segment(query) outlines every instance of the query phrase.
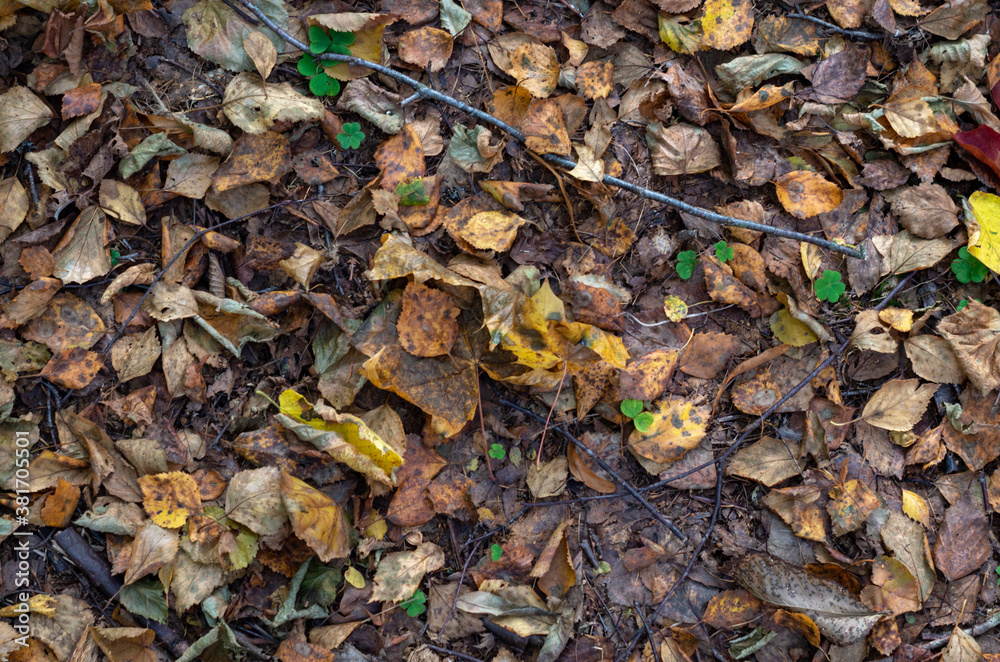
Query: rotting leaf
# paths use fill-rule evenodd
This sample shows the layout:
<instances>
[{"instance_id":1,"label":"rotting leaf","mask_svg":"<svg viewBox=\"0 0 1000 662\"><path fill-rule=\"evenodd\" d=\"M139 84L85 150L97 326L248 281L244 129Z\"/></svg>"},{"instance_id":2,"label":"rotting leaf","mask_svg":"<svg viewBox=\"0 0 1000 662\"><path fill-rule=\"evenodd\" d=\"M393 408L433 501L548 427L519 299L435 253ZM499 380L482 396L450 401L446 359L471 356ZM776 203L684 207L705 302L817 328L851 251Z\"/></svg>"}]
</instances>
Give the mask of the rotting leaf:
<instances>
[{"instance_id":1,"label":"rotting leaf","mask_svg":"<svg viewBox=\"0 0 1000 662\"><path fill-rule=\"evenodd\" d=\"M843 646L857 642L868 634L882 615L869 609L856 597L839 584L819 578L805 570L775 558L759 554L752 554L739 562L733 572L734 578L750 593L763 602L780 607L788 611L805 614L815 622L822 634L835 644Z\"/></svg>"}]
</instances>

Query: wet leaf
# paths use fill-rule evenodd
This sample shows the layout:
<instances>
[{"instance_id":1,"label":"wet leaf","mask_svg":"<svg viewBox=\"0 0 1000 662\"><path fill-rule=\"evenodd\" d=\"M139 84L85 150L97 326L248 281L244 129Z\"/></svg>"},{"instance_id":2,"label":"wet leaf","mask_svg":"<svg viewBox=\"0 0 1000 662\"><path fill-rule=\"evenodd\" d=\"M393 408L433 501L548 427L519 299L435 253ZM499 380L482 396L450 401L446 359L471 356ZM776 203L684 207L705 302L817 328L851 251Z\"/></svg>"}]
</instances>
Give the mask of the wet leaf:
<instances>
[{"instance_id":1,"label":"wet leaf","mask_svg":"<svg viewBox=\"0 0 1000 662\"><path fill-rule=\"evenodd\" d=\"M287 512L295 535L307 543L323 563L327 563L335 559L344 559L350 556L350 527L344 510L328 496L287 473L282 472L280 481L282 501Z\"/></svg>"},{"instance_id":2,"label":"wet leaf","mask_svg":"<svg viewBox=\"0 0 1000 662\"><path fill-rule=\"evenodd\" d=\"M745 590L724 590L712 597L705 609L703 618L706 624L717 629L736 630L755 620L761 612L761 602Z\"/></svg>"}]
</instances>

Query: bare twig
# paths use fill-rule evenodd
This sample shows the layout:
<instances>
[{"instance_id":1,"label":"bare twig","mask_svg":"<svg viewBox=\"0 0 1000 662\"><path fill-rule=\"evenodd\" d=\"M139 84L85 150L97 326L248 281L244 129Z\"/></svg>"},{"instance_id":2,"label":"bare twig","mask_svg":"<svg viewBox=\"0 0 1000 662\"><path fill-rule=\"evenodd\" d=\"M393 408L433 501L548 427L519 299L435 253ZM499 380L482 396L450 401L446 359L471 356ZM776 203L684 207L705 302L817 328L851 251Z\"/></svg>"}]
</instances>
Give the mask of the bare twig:
<instances>
[{"instance_id":1,"label":"bare twig","mask_svg":"<svg viewBox=\"0 0 1000 662\"><path fill-rule=\"evenodd\" d=\"M659 482L658 485L665 485L714 464L717 465L717 470L715 503L708 529L680 576L670 589L650 618L653 622L687 577L714 530L722 506L723 465L730 456L735 453L751 434L762 426L767 417L773 413L838 359L846 350L850 343L849 339L837 348L827 359L822 362L807 376L776 402L755 421L747 426L728 449L716 459L682 473ZM897 284L891 292L874 309L880 311L904 288L916 272L911 272ZM615 662L622 662L642 639L643 634L641 630L632 640L626 650L617 657Z\"/></svg>"},{"instance_id":2,"label":"bare twig","mask_svg":"<svg viewBox=\"0 0 1000 662\"><path fill-rule=\"evenodd\" d=\"M655 662L661 662L660 656L653 639L653 633L649 623L645 617L638 601L634 602L634 607L639 617L646 635L649 640L652 654Z\"/></svg>"},{"instance_id":3,"label":"bare twig","mask_svg":"<svg viewBox=\"0 0 1000 662\"><path fill-rule=\"evenodd\" d=\"M651 504L640 494L638 490L611 468L607 463L567 430L564 426L554 426L561 434L594 461L603 469L622 487L661 523L676 536L683 541L687 540L686 536L671 522L664 517L655 506ZM499 403L512 408L534 418L544 424L547 420L530 410L504 399L498 399Z\"/></svg>"},{"instance_id":4,"label":"bare twig","mask_svg":"<svg viewBox=\"0 0 1000 662\"><path fill-rule=\"evenodd\" d=\"M451 609L447 617L441 627L438 633L439 637L443 636L444 630L454 615L461 592L462 585L470 562L473 557L477 552L481 542L477 542L475 546L467 556L458 582L455 595Z\"/></svg>"},{"instance_id":5,"label":"bare twig","mask_svg":"<svg viewBox=\"0 0 1000 662\"><path fill-rule=\"evenodd\" d=\"M719 214L684 202L680 200L609 175L604 175L603 183L628 191L645 198L665 204L677 210L714 223L747 229L813 244L854 258L865 259L864 249L855 248L810 235L781 228L774 227ZM421 97L449 105L481 121L505 132L518 142L524 144L525 138L521 131L489 114L386 66L360 58L332 53L315 55L316 59L346 63L370 69L412 87ZM237 0L287 42L308 53L308 46L291 35L263 13L249 0ZM550 154L544 157L548 162L568 170L574 169L577 164L573 160Z\"/></svg>"},{"instance_id":6,"label":"bare twig","mask_svg":"<svg viewBox=\"0 0 1000 662\"><path fill-rule=\"evenodd\" d=\"M433 651L441 654L455 657L455 658L469 662L484 662L478 658L451 650L433 645L427 645L428 648Z\"/></svg>"},{"instance_id":7,"label":"bare twig","mask_svg":"<svg viewBox=\"0 0 1000 662\"><path fill-rule=\"evenodd\" d=\"M802 13L789 13L784 16L791 18L799 18L819 25L830 31L860 40L877 41L882 40L885 36L872 33L861 31L842 28L834 24L810 15Z\"/></svg>"}]
</instances>

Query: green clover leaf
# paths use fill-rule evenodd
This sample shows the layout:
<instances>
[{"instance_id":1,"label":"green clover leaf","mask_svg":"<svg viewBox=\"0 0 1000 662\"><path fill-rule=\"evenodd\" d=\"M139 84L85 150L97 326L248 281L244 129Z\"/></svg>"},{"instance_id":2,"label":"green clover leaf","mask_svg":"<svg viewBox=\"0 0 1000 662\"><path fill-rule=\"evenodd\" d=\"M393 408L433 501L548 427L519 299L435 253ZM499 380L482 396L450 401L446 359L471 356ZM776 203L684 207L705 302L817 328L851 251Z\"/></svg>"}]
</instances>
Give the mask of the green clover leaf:
<instances>
[{"instance_id":1,"label":"green clover leaf","mask_svg":"<svg viewBox=\"0 0 1000 662\"><path fill-rule=\"evenodd\" d=\"M678 275L682 280L689 280L693 274L697 259L695 251L690 250L678 253L676 268Z\"/></svg>"},{"instance_id":2,"label":"green clover leaf","mask_svg":"<svg viewBox=\"0 0 1000 662\"><path fill-rule=\"evenodd\" d=\"M506 455L506 451L502 444L497 443L493 443L490 448L488 452L489 456L494 459L498 460L502 460Z\"/></svg>"},{"instance_id":3,"label":"green clover leaf","mask_svg":"<svg viewBox=\"0 0 1000 662\"><path fill-rule=\"evenodd\" d=\"M422 591L418 589L409 600L400 603L400 607L404 608L409 616L414 617L421 615L426 611L426 594Z\"/></svg>"},{"instance_id":4,"label":"green clover leaf","mask_svg":"<svg viewBox=\"0 0 1000 662\"><path fill-rule=\"evenodd\" d=\"M633 423L639 432L645 433L655 421L653 414L649 412L644 411L633 418Z\"/></svg>"},{"instance_id":5,"label":"green clover leaf","mask_svg":"<svg viewBox=\"0 0 1000 662\"><path fill-rule=\"evenodd\" d=\"M626 399L621 402L620 407L622 414L631 419L633 419L641 413L644 407L643 402L635 399Z\"/></svg>"},{"instance_id":6,"label":"green clover leaf","mask_svg":"<svg viewBox=\"0 0 1000 662\"><path fill-rule=\"evenodd\" d=\"M969 253L967 247L961 247L958 252L958 257L951 264L951 270L954 274L959 282L965 284L972 282L979 283L985 279L989 272L987 267L979 260L974 256Z\"/></svg>"},{"instance_id":7,"label":"green clover leaf","mask_svg":"<svg viewBox=\"0 0 1000 662\"><path fill-rule=\"evenodd\" d=\"M314 54L320 54L325 52L332 42L330 34L324 28L317 26L309 26L308 35L310 43L310 52Z\"/></svg>"},{"instance_id":8,"label":"green clover leaf","mask_svg":"<svg viewBox=\"0 0 1000 662\"><path fill-rule=\"evenodd\" d=\"M307 77L314 76L319 73L319 63L311 54L303 54L297 64L297 68L300 74Z\"/></svg>"},{"instance_id":9,"label":"green clover leaf","mask_svg":"<svg viewBox=\"0 0 1000 662\"><path fill-rule=\"evenodd\" d=\"M310 91L316 96L334 96L340 92L340 83L336 79L332 78L325 73L321 72L311 78L309 84Z\"/></svg>"},{"instance_id":10,"label":"green clover leaf","mask_svg":"<svg viewBox=\"0 0 1000 662\"><path fill-rule=\"evenodd\" d=\"M842 278L841 273L831 270L825 270L822 276L814 282L814 290L817 297L821 302L825 300L831 303L835 303L846 290L846 285L841 282Z\"/></svg>"},{"instance_id":11,"label":"green clover leaf","mask_svg":"<svg viewBox=\"0 0 1000 662\"><path fill-rule=\"evenodd\" d=\"M718 260L724 263L730 260L734 259L734 249L728 245L728 243L724 241L719 241L714 246L715 254Z\"/></svg>"},{"instance_id":12,"label":"green clover leaf","mask_svg":"<svg viewBox=\"0 0 1000 662\"><path fill-rule=\"evenodd\" d=\"M499 561L502 556L503 552L502 547L498 544L493 544L490 549L491 553L491 558L493 562Z\"/></svg>"},{"instance_id":13,"label":"green clover leaf","mask_svg":"<svg viewBox=\"0 0 1000 662\"><path fill-rule=\"evenodd\" d=\"M325 52L330 53L335 53L343 55L352 55L348 47L354 44L356 39L354 33L348 32L340 32L336 31L330 33L330 44L326 47Z\"/></svg>"},{"instance_id":14,"label":"green clover leaf","mask_svg":"<svg viewBox=\"0 0 1000 662\"><path fill-rule=\"evenodd\" d=\"M342 131L337 136L338 141L344 149L357 149L361 144L366 136L364 132L362 132L360 123L345 123L342 127Z\"/></svg>"}]
</instances>

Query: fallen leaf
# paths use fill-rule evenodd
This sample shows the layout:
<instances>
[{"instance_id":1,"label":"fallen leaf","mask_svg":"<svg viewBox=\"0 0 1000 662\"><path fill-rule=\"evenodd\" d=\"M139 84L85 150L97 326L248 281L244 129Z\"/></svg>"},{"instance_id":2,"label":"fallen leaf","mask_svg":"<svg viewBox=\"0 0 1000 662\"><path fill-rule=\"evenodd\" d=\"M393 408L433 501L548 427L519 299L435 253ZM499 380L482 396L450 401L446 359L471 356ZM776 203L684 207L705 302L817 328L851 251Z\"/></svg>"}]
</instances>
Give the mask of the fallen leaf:
<instances>
[{"instance_id":1,"label":"fallen leaf","mask_svg":"<svg viewBox=\"0 0 1000 662\"><path fill-rule=\"evenodd\" d=\"M985 393L993 390L1000 386L1000 354L997 349L1000 344L1000 314L994 309L984 305L973 299L962 310L942 319L938 326L938 330L951 347L957 360L973 385L981 392Z\"/></svg>"},{"instance_id":2,"label":"fallen leaf","mask_svg":"<svg viewBox=\"0 0 1000 662\"><path fill-rule=\"evenodd\" d=\"M657 409L652 412L653 422L644 433L636 428L629 436L628 447L633 453L658 463L669 463L680 459L689 451L698 446L705 434L709 415L709 408L696 406L691 402L680 399L671 399L657 402Z\"/></svg>"},{"instance_id":3,"label":"fallen leaf","mask_svg":"<svg viewBox=\"0 0 1000 662\"><path fill-rule=\"evenodd\" d=\"M39 513L40 518L44 525L59 528L64 528L68 526L79 502L81 491L79 487L75 486L60 478L54 492L46 497Z\"/></svg>"},{"instance_id":4,"label":"fallen leaf","mask_svg":"<svg viewBox=\"0 0 1000 662\"><path fill-rule=\"evenodd\" d=\"M883 429L895 431L908 431L919 421L938 387L933 384L920 385L919 379L896 379L887 382L874 394L864 408L861 418L871 425Z\"/></svg>"},{"instance_id":5,"label":"fallen leaf","mask_svg":"<svg viewBox=\"0 0 1000 662\"><path fill-rule=\"evenodd\" d=\"M319 99L305 96L294 90L289 83L265 85L260 76L247 73L240 73L232 79L226 87L223 103L223 110L231 122L249 134L263 134L276 122L302 122L322 119L326 113Z\"/></svg>"},{"instance_id":6,"label":"fallen leaf","mask_svg":"<svg viewBox=\"0 0 1000 662\"><path fill-rule=\"evenodd\" d=\"M822 507L817 503L822 495L816 485L802 485L793 487L774 489L763 498L761 502L779 516L791 529L794 534L798 537L819 542L827 542L827 536Z\"/></svg>"},{"instance_id":7,"label":"fallen leaf","mask_svg":"<svg viewBox=\"0 0 1000 662\"><path fill-rule=\"evenodd\" d=\"M575 82L577 89L585 98L593 100L607 97L612 91L613 65L611 61L593 61L582 64L577 68Z\"/></svg>"},{"instance_id":8,"label":"fallen leaf","mask_svg":"<svg viewBox=\"0 0 1000 662\"><path fill-rule=\"evenodd\" d=\"M137 191L123 182L115 180L106 179L101 181L99 196L100 205L114 217L124 222L135 225L145 225L146 219L145 208Z\"/></svg>"},{"instance_id":9,"label":"fallen leaf","mask_svg":"<svg viewBox=\"0 0 1000 662\"><path fill-rule=\"evenodd\" d=\"M243 37L243 46L247 54L253 62L254 66L263 80L267 79L276 63L277 57L277 52L274 44L265 34L259 31L253 31Z\"/></svg>"},{"instance_id":10,"label":"fallen leaf","mask_svg":"<svg viewBox=\"0 0 1000 662\"><path fill-rule=\"evenodd\" d=\"M106 274L112 269L110 253L107 247L110 241L110 230L104 211L95 205L83 209L52 252L55 264L53 275L66 283L83 283Z\"/></svg>"},{"instance_id":11,"label":"fallen leaf","mask_svg":"<svg viewBox=\"0 0 1000 662\"><path fill-rule=\"evenodd\" d=\"M214 189L221 193L253 183L277 181L283 174L291 169L288 139L282 133L268 132L264 129L258 136L248 132L241 136L234 145L231 155L216 172L213 181ZM271 95L273 87L267 92Z\"/></svg>"},{"instance_id":12,"label":"fallen leaf","mask_svg":"<svg viewBox=\"0 0 1000 662\"><path fill-rule=\"evenodd\" d=\"M915 578L903 563L896 559L884 556L880 556L875 558L872 568L872 582L878 589L881 607L890 611L896 616L911 612L917 612L921 610L920 588Z\"/></svg>"},{"instance_id":13,"label":"fallen leaf","mask_svg":"<svg viewBox=\"0 0 1000 662\"><path fill-rule=\"evenodd\" d=\"M975 191L969 197L968 204L979 227L978 237L970 237L969 253L981 261L994 272L1000 272L1000 225L1000 197L983 191Z\"/></svg>"},{"instance_id":14,"label":"fallen leaf","mask_svg":"<svg viewBox=\"0 0 1000 662\"><path fill-rule=\"evenodd\" d=\"M577 578L568 544L567 530L571 521L564 521L556 529L549 538L545 547L539 555L534 567L529 576L538 579L538 588L547 596L558 598L565 595L576 583Z\"/></svg>"},{"instance_id":15,"label":"fallen leaf","mask_svg":"<svg viewBox=\"0 0 1000 662\"><path fill-rule=\"evenodd\" d=\"M993 421L996 415L994 409L995 397L991 398L988 392L975 392L968 388L959 397L961 413L942 425L942 436L948 449L958 454L971 470L978 471L1000 456L1000 431L992 424L985 421Z\"/></svg>"},{"instance_id":16,"label":"fallen leaf","mask_svg":"<svg viewBox=\"0 0 1000 662\"><path fill-rule=\"evenodd\" d=\"M680 123L665 127L659 121L647 125L646 139L655 174L664 176L695 174L708 171L721 165L721 151L712 137L706 130L696 126Z\"/></svg>"},{"instance_id":17,"label":"fallen leaf","mask_svg":"<svg viewBox=\"0 0 1000 662\"><path fill-rule=\"evenodd\" d=\"M753 444L736 452L726 467L726 474L738 476L759 482L769 487L776 485L791 477L799 475L803 469L803 465L799 459L799 448L796 444L769 437L764 437Z\"/></svg>"},{"instance_id":18,"label":"fallen leaf","mask_svg":"<svg viewBox=\"0 0 1000 662\"><path fill-rule=\"evenodd\" d=\"M186 35L188 47L197 54L229 71L248 71L255 67L245 48L244 39L256 29L244 21L235 10L219 0L201 0L183 12L182 19L186 27ZM259 7L265 15L283 29L288 29L288 13L283 4L268 1L261 3ZM266 30L265 34L274 44L277 49L283 47L283 41L273 32Z\"/></svg>"},{"instance_id":19,"label":"fallen leaf","mask_svg":"<svg viewBox=\"0 0 1000 662\"><path fill-rule=\"evenodd\" d=\"M906 189L893 202L892 211L901 225L917 236L926 239L933 239L944 235L958 226L957 207L944 188L936 184L923 184Z\"/></svg>"},{"instance_id":20,"label":"fallen leaf","mask_svg":"<svg viewBox=\"0 0 1000 662\"><path fill-rule=\"evenodd\" d=\"M3 119L0 123L0 153L10 152L15 149L37 129L49 123L55 116L53 110L26 87L15 85L0 95L0 115Z\"/></svg>"},{"instance_id":21,"label":"fallen leaf","mask_svg":"<svg viewBox=\"0 0 1000 662\"><path fill-rule=\"evenodd\" d=\"M399 55L402 60L432 72L440 71L446 64L452 53L453 45L452 35L444 30L428 27L423 27L405 33L400 37L399 46Z\"/></svg>"},{"instance_id":22,"label":"fallen leaf","mask_svg":"<svg viewBox=\"0 0 1000 662\"><path fill-rule=\"evenodd\" d=\"M560 456L539 465L533 463L528 467L526 482L532 495L537 499L547 498L561 494L565 489L568 476L568 463L565 456Z\"/></svg>"},{"instance_id":23,"label":"fallen leaf","mask_svg":"<svg viewBox=\"0 0 1000 662\"><path fill-rule=\"evenodd\" d=\"M38 375L63 388L72 389L82 389L91 383L103 365L100 355L80 347L75 347L61 350L55 353Z\"/></svg>"},{"instance_id":24,"label":"fallen leaf","mask_svg":"<svg viewBox=\"0 0 1000 662\"><path fill-rule=\"evenodd\" d=\"M839 206L843 198L843 194L837 185L829 181L818 173L805 171L792 171L776 179L777 194L782 206L790 213L797 218L804 219L823 213L831 212Z\"/></svg>"},{"instance_id":25,"label":"fallen leaf","mask_svg":"<svg viewBox=\"0 0 1000 662\"><path fill-rule=\"evenodd\" d=\"M350 526L343 509L327 495L283 471L280 480L282 501L290 519L293 532L313 550L322 562L327 563L335 559L346 559L351 555L350 534Z\"/></svg>"},{"instance_id":26,"label":"fallen leaf","mask_svg":"<svg viewBox=\"0 0 1000 662\"><path fill-rule=\"evenodd\" d=\"M907 356L910 360L913 370L918 376L927 381L939 384L961 384L965 379L965 373L949 342L943 338L929 335L921 335L905 339L903 345Z\"/></svg>"},{"instance_id":27,"label":"fallen leaf","mask_svg":"<svg viewBox=\"0 0 1000 662\"><path fill-rule=\"evenodd\" d=\"M833 529L833 536L838 537L858 529L865 523L869 515L882 505L882 501L875 492L862 482L856 479L851 479L841 486L835 487L830 494L831 501L827 506Z\"/></svg>"},{"instance_id":28,"label":"fallen leaf","mask_svg":"<svg viewBox=\"0 0 1000 662\"><path fill-rule=\"evenodd\" d=\"M800 568L775 558L757 554L751 554L739 562L733 572L734 578L748 591L763 602L775 605L792 612L805 614L815 622L822 634L835 644L843 646L857 642L867 635L881 617L879 613L870 611L864 604L840 585L828 580L821 579Z\"/></svg>"},{"instance_id":29,"label":"fallen leaf","mask_svg":"<svg viewBox=\"0 0 1000 662\"><path fill-rule=\"evenodd\" d=\"M423 542L415 550L393 553L385 556L379 564L375 576L371 599L378 601L401 602L410 598L418 588L426 573L440 569L446 563L443 549L432 542Z\"/></svg>"},{"instance_id":30,"label":"fallen leaf","mask_svg":"<svg viewBox=\"0 0 1000 662\"><path fill-rule=\"evenodd\" d=\"M0 181L0 243L7 239L7 237L17 229L26 217L29 209L29 200L27 192L24 187L16 177L9 177Z\"/></svg>"},{"instance_id":31,"label":"fallen leaf","mask_svg":"<svg viewBox=\"0 0 1000 662\"><path fill-rule=\"evenodd\" d=\"M571 144L561 107L555 100L547 99L533 99L529 104L521 124L527 148L538 154L556 154L566 156L571 154Z\"/></svg>"},{"instance_id":32,"label":"fallen leaf","mask_svg":"<svg viewBox=\"0 0 1000 662\"><path fill-rule=\"evenodd\" d=\"M123 662L127 661L144 662L153 662L157 659L155 651L151 647L155 638L155 632L149 628L131 627L120 627L116 628L91 628L90 633L94 641L111 662Z\"/></svg>"},{"instance_id":33,"label":"fallen leaf","mask_svg":"<svg viewBox=\"0 0 1000 662\"><path fill-rule=\"evenodd\" d=\"M985 659L981 647L971 635L967 633L956 625L941 656L942 662L979 662Z\"/></svg>"},{"instance_id":34,"label":"fallen leaf","mask_svg":"<svg viewBox=\"0 0 1000 662\"><path fill-rule=\"evenodd\" d=\"M138 479L143 495L143 505L152 522L166 529L177 529L184 525L190 516L201 513L201 499L197 483L191 476L182 472L172 472L143 476Z\"/></svg>"},{"instance_id":35,"label":"fallen leaf","mask_svg":"<svg viewBox=\"0 0 1000 662\"><path fill-rule=\"evenodd\" d=\"M225 492L225 515L260 535L273 535L279 532L282 526L289 518L283 502L280 481L280 471L275 467L266 467L258 469L240 471L231 478Z\"/></svg>"},{"instance_id":36,"label":"fallen leaf","mask_svg":"<svg viewBox=\"0 0 1000 662\"><path fill-rule=\"evenodd\" d=\"M930 597L936 580L935 569L930 557L930 549L923 527L899 512L890 511L887 519L880 531L881 538L889 550L893 552L895 558L905 565L912 575L917 578L919 587L919 597L922 602Z\"/></svg>"},{"instance_id":37,"label":"fallen leaf","mask_svg":"<svg viewBox=\"0 0 1000 662\"><path fill-rule=\"evenodd\" d=\"M151 521L147 521L138 531L132 544L132 548L128 566L124 579L126 585L131 584L141 578L153 573L172 562L177 554L179 542L179 533L162 528Z\"/></svg>"},{"instance_id":38,"label":"fallen leaf","mask_svg":"<svg viewBox=\"0 0 1000 662\"><path fill-rule=\"evenodd\" d=\"M745 42L750 38L754 22L753 4L748 0L706 0L704 7L704 15L701 21L703 33L703 42L707 47L719 50L729 50Z\"/></svg>"},{"instance_id":39,"label":"fallen leaf","mask_svg":"<svg viewBox=\"0 0 1000 662\"><path fill-rule=\"evenodd\" d=\"M163 191L194 199L200 199L204 197L212 183L212 177L218 168L220 162L219 158L201 154L187 153L170 162L167 172L167 180Z\"/></svg>"},{"instance_id":40,"label":"fallen leaf","mask_svg":"<svg viewBox=\"0 0 1000 662\"><path fill-rule=\"evenodd\" d=\"M760 615L762 608L761 601L745 590L723 590L712 597L705 609L703 617L704 622L711 627L730 631L738 629L756 620Z\"/></svg>"},{"instance_id":41,"label":"fallen leaf","mask_svg":"<svg viewBox=\"0 0 1000 662\"><path fill-rule=\"evenodd\" d=\"M980 502L967 494L947 509L934 546L934 559L936 567L942 572L948 581L955 581L979 569L991 556L991 549L987 538L989 527L989 520Z\"/></svg>"},{"instance_id":42,"label":"fallen leaf","mask_svg":"<svg viewBox=\"0 0 1000 662\"><path fill-rule=\"evenodd\" d=\"M504 69L506 73L514 78L519 86L525 89L538 99L548 98L555 90L558 83L559 65L555 51L551 47L541 44L528 42L517 46L509 55L509 66Z\"/></svg>"},{"instance_id":43,"label":"fallen leaf","mask_svg":"<svg viewBox=\"0 0 1000 662\"><path fill-rule=\"evenodd\" d=\"M460 243L465 242L475 249L498 251L502 252L510 249L516 239L518 230L527 220L511 212L505 211L482 211L467 218L450 215L445 223L445 227L449 234Z\"/></svg>"}]
</instances>

